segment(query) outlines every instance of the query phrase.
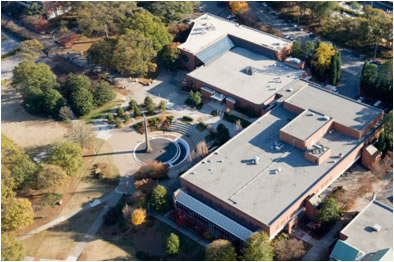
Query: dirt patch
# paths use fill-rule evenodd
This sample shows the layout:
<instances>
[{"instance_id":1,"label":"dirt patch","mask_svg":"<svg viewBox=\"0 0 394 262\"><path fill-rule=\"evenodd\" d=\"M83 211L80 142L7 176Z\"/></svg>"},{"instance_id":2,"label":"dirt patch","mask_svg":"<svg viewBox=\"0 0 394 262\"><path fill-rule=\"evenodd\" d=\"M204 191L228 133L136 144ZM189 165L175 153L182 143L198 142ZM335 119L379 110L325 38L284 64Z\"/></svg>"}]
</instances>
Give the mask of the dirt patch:
<instances>
[{"instance_id":1,"label":"dirt patch","mask_svg":"<svg viewBox=\"0 0 394 262\"><path fill-rule=\"evenodd\" d=\"M21 105L22 101L20 93L14 88L9 85L2 86L1 107L2 126L1 131L7 135L11 139L26 149L43 146L54 143L56 141L63 139L69 131L69 128L62 125L51 119L46 118L29 114Z\"/></svg>"}]
</instances>

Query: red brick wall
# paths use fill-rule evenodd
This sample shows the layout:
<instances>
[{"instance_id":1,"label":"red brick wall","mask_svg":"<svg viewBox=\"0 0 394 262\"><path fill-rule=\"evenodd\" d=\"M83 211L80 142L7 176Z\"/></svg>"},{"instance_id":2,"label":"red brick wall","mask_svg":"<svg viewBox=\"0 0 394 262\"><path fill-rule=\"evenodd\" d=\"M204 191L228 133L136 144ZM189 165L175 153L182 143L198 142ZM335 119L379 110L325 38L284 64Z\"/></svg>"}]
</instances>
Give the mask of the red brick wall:
<instances>
[{"instance_id":1,"label":"red brick wall","mask_svg":"<svg viewBox=\"0 0 394 262\"><path fill-rule=\"evenodd\" d=\"M314 220L320 213L320 212L307 198L305 201L305 213L308 218L312 220Z\"/></svg>"},{"instance_id":2,"label":"red brick wall","mask_svg":"<svg viewBox=\"0 0 394 262\"><path fill-rule=\"evenodd\" d=\"M323 126L311 136L310 137L306 139L305 143L305 147L308 148L309 148L312 146L312 142L315 143L319 142L322 137L328 132L328 130L332 128L333 120L332 118L329 122L328 120L327 123Z\"/></svg>"},{"instance_id":3,"label":"red brick wall","mask_svg":"<svg viewBox=\"0 0 394 262\"><path fill-rule=\"evenodd\" d=\"M363 166L370 169L374 164L379 163L377 162L381 159L382 153L380 151L374 155L371 155L366 149L366 147L365 147L362 152L362 155L361 162Z\"/></svg>"},{"instance_id":4,"label":"red brick wall","mask_svg":"<svg viewBox=\"0 0 394 262\"><path fill-rule=\"evenodd\" d=\"M188 68L186 69L193 70L195 68L196 64L195 58L194 55L184 50L180 49L181 53L181 56L182 66ZM188 60L187 64L182 57L183 55L187 56L189 60Z\"/></svg>"},{"instance_id":5,"label":"red brick wall","mask_svg":"<svg viewBox=\"0 0 394 262\"><path fill-rule=\"evenodd\" d=\"M321 190L335 179L339 174L341 172L355 160L361 153L361 149L363 148L364 144L360 144L358 147L353 150L350 154L346 156L346 158L328 173L316 184L308 191L295 203L280 217L276 221L270 225L270 236L276 233L277 230L280 229L281 225L285 224L290 218L292 213L294 213L302 207L305 199L313 194L318 194Z\"/></svg>"},{"instance_id":6,"label":"red brick wall","mask_svg":"<svg viewBox=\"0 0 394 262\"><path fill-rule=\"evenodd\" d=\"M293 145L301 150L306 150L305 144L302 140L290 135L289 134L282 131L281 130L279 136L281 141L285 142L290 145L293 146Z\"/></svg>"},{"instance_id":7,"label":"red brick wall","mask_svg":"<svg viewBox=\"0 0 394 262\"><path fill-rule=\"evenodd\" d=\"M361 138L361 132L356 130L349 127L347 127L336 122L334 122L333 127L335 130L344 134L358 139Z\"/></svg>"},{"instance_id":8,"label":"red brick wall","mask_svg":"<svg viewBox=\"0 0 394 262\"><path fill-rule=\"evenodd\" d=\"M304 109L291 104L286 101L284 101L283 104L284 108L295 114L297 114L297 115L303 112L304 110Z\"/></svg>"}]
</instances>

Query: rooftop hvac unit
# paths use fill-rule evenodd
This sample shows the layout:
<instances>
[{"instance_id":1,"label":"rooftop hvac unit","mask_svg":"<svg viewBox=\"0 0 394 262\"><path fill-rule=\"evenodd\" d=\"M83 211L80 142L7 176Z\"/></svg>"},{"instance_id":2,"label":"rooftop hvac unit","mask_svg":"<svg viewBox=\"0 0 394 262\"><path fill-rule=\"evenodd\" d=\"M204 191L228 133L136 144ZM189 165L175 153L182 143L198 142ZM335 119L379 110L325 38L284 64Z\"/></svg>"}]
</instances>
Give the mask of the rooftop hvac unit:
<instances>
[{"instance_id":1,"label":"rooftop hvac unit","mask_svg":"<svg viewBox=\"0 0 394 262\"><path fill-rule=\"evenodd\" d=\"M260 157L256 156L254 158L255 165L258 165L259 163L259 158Z\"/></svg>"},{"instance_id":2,"label":"rooftop hvac unit","mask_svg":"<svg viewBox=\"0 0 394 262\"><path fill-rule=\"evenodd\" d=\"M327 122L330 118L330 117L325 115L324 114L324 118Z\"/></svg>"},{"instance_id":3,"label":"rooftop hvac unit","mask_svg":"<svg viewBox=\"0 0 394 262\"><path fill-rule=\"evenodd\" d=\"M223 163L225 161L223 160L218 160L218 163Z\"/></svg>"},{"instance_id":4,"label":"rooftop hvac unit","mask_svg":"<svg viewBox=\"0 0 394 262\"><path fill-rule=\"evenodd\" d=\"M372 227L374 231L379 232L381 230L381 226L377 224L376 224Z\"/></svg>"}]
</instances>

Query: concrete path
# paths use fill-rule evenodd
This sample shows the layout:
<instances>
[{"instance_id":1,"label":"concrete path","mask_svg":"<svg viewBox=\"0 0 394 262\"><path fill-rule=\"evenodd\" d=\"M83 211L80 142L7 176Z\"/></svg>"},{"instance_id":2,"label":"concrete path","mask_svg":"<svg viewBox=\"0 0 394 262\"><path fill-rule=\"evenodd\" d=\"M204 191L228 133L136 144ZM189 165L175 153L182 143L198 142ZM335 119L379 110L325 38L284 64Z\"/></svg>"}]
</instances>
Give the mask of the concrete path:
<instances>
[{"instance_id":1,"label":"concrete path","mask_svg":"<svg viewBox=\"0 0 394 262\"><path fill-rule=\"evenodd\" d=\"M330 231L323 236L324 237L319 240L317 240L312 238L308 241L305 241L313 245L313 247L302 257L302 261L323 261L328 259L329 257L329 248L337 239L337 234L344 226L345 221L341 220L332 227Z\"/></svg>"}]
</instances>

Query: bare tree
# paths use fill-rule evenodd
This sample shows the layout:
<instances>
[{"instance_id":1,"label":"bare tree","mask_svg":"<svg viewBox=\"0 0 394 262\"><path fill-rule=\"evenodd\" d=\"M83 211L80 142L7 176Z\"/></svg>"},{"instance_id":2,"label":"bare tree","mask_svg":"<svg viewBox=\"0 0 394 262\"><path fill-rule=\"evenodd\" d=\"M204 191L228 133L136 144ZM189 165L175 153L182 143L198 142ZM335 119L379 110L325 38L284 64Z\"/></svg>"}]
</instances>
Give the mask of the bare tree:
<instances>
[{"instance_id":1,"label":"bare tree","mask_svg":"<svg viewBox=\"0 0 394 262\"><path fill-rule=\"evenodd\" d=\"M240 119L237 119L234 124L235 126L235 130L240 130L242 127Z\"/></svg>"},{"instance_id":2,"label":"bare tree","mask_svg":"<svg viewBox=\"0 0 394 262\"><path fill-rule=\"evenodd\" d=\"M198 143L196 149L197 157L201 158L205 157L208 153L209 151L206 143L204 142L206 141L202 141Z\"/></svg>"},{"instance_id":3,"label":"bare tree","mask_svg":"<svg viewBox=\"0 0 394 262\"><path fill-rule=\"evenodd\" d=\"M72 132L70 138L73 141L77 143L78 143L83 149L86 144L92 137L93 136L93 132L92 127L82 122L75 122L77 123L73 123Z\"/></svg>"},{"instance_id":4,"label":"bare tree","mask_svg":"<svg viewBox=\"0 0 394 262\"><path fill-rule=\"evenodd\" d=\"M289 260L299 260L306 252L304 244L302 240L299 240L295 238L293 238L286 240L282 240L275 244L275 259L278 260L282 261Z\"/></svg>"},{"instance_id":5,"label":"bare tree","mask_svg":"<svg viewBox=\"0 0 394 262\"><path fill-rule=\"evenodd\" d=\"M59 117L64 120L71 120L73 117L73 113L71 109L68 106L64 106L60 108L59 113Z\"/></svg>"}]
</instances>

